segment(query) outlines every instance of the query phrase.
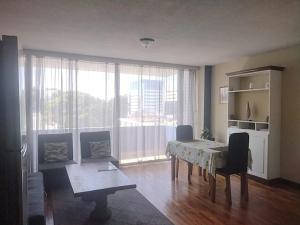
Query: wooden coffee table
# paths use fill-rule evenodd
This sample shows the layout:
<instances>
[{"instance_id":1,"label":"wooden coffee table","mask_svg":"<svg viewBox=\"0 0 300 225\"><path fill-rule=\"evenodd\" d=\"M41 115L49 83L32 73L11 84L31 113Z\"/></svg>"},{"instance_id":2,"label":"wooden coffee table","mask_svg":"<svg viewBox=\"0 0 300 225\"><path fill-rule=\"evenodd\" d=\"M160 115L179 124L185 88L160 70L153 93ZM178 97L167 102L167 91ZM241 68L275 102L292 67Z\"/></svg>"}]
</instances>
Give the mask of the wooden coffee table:
<instances>
[{"instance_id":1,"label":"wooden coffee table","mask_svg":"<svg viewBox=\"0 0 300 225\"><path fill-rule=\"evenodd\" d=\"M104 221L109 219L111 215L111 211L107 204L107 195L115 193L116 191L128 189L136 188L136 184L132 183L122 172L109 162L100 162L96 163L87 163L67 165L65 166L73 191L75 197L81 197L86 200L92 200L96 202L96 205L90 216L91 219L100 221Z\"/></svg>"}]
</instances>

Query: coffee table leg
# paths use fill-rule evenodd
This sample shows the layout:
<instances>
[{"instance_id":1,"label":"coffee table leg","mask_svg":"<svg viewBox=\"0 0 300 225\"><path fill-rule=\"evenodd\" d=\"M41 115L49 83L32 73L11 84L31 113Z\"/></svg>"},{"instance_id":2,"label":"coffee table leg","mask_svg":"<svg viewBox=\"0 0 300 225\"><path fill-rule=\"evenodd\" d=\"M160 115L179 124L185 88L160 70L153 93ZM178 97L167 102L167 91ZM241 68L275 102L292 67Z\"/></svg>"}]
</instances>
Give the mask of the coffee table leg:
<instances>
[{"instance_id":1,"label":"coffee table leg","mask_svg":"<svg viewBox=\"0 0 300 225\"><path fill-rule=\"evenodd\" d=\"M108 209L107 202L107 194L105 193L97 194L96 199L95 198L96 205L93 211L91 212L90 217L93 220L101 221L105 221L109 219L111 216L111 211L109 207Z\"/></svg>"}]
</instances>

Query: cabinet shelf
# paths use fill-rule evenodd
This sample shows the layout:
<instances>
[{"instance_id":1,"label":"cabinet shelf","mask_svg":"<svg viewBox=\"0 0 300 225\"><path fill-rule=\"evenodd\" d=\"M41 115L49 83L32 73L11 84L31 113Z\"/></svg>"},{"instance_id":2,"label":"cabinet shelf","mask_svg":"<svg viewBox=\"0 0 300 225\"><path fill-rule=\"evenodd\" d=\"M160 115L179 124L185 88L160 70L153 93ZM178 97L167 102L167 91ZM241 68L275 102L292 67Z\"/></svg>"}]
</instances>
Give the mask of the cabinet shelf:
<instances>
[{"instance_id":1,"label":"cabinet shelf","mask_svg":"<svg viewBox=\"0 0 300 225\"><path fill-rule=\"evenodd\" d=\"M229 120L231 119L227 120L233 122L237 122L252 123L267 124L269 124L269 122L258 121L254 121L240 120Z\"/></svg>"},{"instance_id":2,"label":"cabinet shelf","mask_svg":"<svg viewBox=\"0 0 300 225\"><path fill-rule=\"evenodd\" d=\"M236 128L249 130L264 131L268 131L269 129L269 123L267 122L250 121L240 120L228 120L228 127L231 128Z\"/></svg>"},{"instance_id":3,"label":"cabinet shelf","mask_svg":"<svg viewBox=\"0 0 300 225\"><path fill-rule=\"evenodd\" d=\"M256 88L254 89L247 89L235 90L227 91L230 93L236 93L245 92L249 92L264 91L269 91L269 88Z\"/></svg>"}]
</instances>

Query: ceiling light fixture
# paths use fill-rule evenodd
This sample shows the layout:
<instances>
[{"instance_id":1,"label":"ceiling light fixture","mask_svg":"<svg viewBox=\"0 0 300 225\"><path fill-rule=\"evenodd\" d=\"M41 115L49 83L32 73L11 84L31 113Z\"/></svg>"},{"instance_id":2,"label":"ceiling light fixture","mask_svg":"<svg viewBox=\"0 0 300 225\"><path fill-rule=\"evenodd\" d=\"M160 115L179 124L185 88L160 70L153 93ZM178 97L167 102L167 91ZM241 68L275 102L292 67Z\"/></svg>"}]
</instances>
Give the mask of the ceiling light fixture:
<instances>
[{"instance_id":1,"label":"ceiling light fixture","mask_svg":"<svg viewBox=\"0 0 300 225\"><path fill-rule=\"evenodd\" d=\"M140 40L141 44L144 48L148 48L153 45L153 43L156 41L152 38L141 38Z\"/></svg>"}]
</instances>

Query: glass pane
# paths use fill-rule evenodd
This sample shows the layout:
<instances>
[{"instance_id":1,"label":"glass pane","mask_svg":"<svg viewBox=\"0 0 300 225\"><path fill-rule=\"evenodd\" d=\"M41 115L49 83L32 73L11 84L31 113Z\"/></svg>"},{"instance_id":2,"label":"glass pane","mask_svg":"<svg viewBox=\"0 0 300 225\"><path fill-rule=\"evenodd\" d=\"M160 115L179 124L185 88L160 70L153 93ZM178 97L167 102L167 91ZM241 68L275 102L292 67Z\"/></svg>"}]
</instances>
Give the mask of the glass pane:
<instances>
[{"instance_id":1,"label":"glass pane","mask_svg":"<svg viewBox=\"0 0 300 225\"><path fill-rule=\"evenodd\" d=\"M130 65L120 65L120 98L121 102L120 107L120 154L122 163L159 159L165 157L165 148L168 141L174 137L175 132L177 108L177 77L178 71L175 69L170 69L146 66Z\"/></svg>"},{"instance_id":2,"label":"glass pane","mask_svg":"<svg viewBox=\"0 0 300 225\"><path fill-rule=\"evenodd\" d=\"M113 119L115 103L115 68L114 64L86 62L80 61L82 62L78 62L77 100L78 118L78 128L101 128L112 127L113 123Z\"/></svg>"}]
</instances>

